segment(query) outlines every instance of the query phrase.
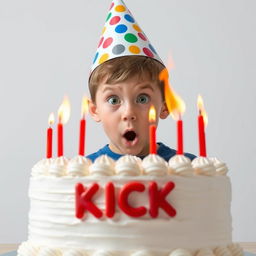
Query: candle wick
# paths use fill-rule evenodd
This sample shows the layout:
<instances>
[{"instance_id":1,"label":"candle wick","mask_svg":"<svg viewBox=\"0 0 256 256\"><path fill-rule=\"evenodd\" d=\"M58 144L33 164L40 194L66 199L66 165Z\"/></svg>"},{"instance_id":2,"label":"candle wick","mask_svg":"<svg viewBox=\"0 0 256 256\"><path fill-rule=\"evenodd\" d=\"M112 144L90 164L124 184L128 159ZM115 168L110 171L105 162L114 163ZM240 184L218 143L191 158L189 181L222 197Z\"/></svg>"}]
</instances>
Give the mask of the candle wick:
<instances>
[{"instance_id":1,"label":"candle wick","mask_svg":"<svg viewBox=\"0 0 256 256\"><path fill-rule=\"evenodd\" d=\"M202 111L203 110L199 109L199 115L202 115Z\"/></svg>"}]
</instances>

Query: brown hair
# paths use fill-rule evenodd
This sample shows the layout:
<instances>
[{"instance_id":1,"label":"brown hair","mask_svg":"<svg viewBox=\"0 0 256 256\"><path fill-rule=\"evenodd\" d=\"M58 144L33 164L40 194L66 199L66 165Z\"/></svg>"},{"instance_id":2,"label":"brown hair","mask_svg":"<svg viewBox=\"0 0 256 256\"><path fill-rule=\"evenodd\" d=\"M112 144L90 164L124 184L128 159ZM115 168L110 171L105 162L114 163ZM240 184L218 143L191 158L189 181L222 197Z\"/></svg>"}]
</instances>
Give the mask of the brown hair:
<instances>
[{"instance_id":1,"label":"brown hair","mask_svg":"<svg viewBox=\"0 0 256 256\"><path fill-rule=\"evenodd\" d=\"M162 63L149 57L141 56L124 56L122 57L118 57L105 62L100 65L94 70L90 76L89 81L89 88L91 96L92 101L95 102L96 94L99 85L102 81L106 79L106 83L110 84L114 84L119 82L123 82L135 76L138 76L139 81L142 76L144 77L146 76L152 81L156 81L161 91L164 100L164 90L163 83L159 79L159 73L166 67Z\"/></svg>"}]
</instances>

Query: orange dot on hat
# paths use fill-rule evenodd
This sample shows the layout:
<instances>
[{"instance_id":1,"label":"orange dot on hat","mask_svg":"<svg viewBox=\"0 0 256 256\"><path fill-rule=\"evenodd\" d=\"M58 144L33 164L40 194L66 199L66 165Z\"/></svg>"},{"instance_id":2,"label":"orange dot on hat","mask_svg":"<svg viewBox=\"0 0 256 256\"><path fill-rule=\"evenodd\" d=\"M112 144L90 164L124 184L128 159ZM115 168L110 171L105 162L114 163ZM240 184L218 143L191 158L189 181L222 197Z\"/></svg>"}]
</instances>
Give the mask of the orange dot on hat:
<instances>
[{"instance_id":1,"label":"orange dot on hat","mask_svg":"<svg viewBox=\"0 0 256 256\"><path fill-rule=\"evenodd\" d=\"M142 32L141 28L136 24L134 24L133 27L136 31L141 32Z\"/></svg>"},{"instance_id":2,"label":"orange dot on hat","mask_svg":"<svg viewBox=\"0 0 256 256\"><path fill-rule=\"evenodd\" d=\"M101 64L107 60L108 60L109 56L109 55L110 54L106 53L102 55L99 60L99 64Z\"/></svg>"},{"instance_id":3,"label":"orange dot on hat","mask_svg":"<svg viewBox=\"0 0 256 256\"><path fill-rule=\"evenodd\" d=\"M115 8L115 11L120 12L124 12L126 10L125 6L121 5L117 5Z\"/></svg>"},{"instance_id":4,"label":"orange dot on hat","mask_svg":"<svg viewBox=\"0 0 256 256\"><path fill-rule=\"evenodd\" d=\"M134 54L139 54L140 52L140 48L134 45L133 45L129 47L129 51Z\"/></svg>"}]
</instances>

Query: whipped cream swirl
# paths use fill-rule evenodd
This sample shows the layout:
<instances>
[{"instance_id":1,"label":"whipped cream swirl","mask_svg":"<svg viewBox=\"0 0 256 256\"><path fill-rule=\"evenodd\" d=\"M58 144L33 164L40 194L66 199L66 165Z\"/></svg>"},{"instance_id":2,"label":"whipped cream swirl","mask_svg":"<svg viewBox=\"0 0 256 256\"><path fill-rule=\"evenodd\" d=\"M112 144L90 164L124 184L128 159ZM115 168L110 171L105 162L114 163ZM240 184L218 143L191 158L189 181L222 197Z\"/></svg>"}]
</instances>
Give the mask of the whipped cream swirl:
<instances>
[{"instance_id":1,"label":"whipped cream swirl","mask_svg":"<svg viewBox=\"0 0 256 256\"><path fill-rule=\"evenodd\" d=\"M62 156L53 160L49 168L49 174L53 176L60 177L66 175L67 166L68 162L68 159Z\"/></svg>"},{"instance_id":2,"label":"whipped cream swirl","mask_svg":"<svg viewBox=\"0 0 256 256\"><path fill-rule=\"evenodd\" d=\"M191 160L187 157L183 155L174 155L169 161L170 172L171 174L175 174L183 176L193 176L193 172L194 172L193 168L191 164Z\"/></svg>"},{"instance_id":3,"label":"whipped cream swirl","mask_svg":"<svg viewBox=\"0 0 256 256\"><path fill-rule=\"evenodd\" d=\"M62 255L63 256L86 256L89 254L86 254L80 250L78 249L71 249L69 250L65 250Z\"/></svg>"},{"instance_id":4,"label":"whipped cream swirl","mask_svg":"<svg viewBox=\"0 0 256 256\"><path fill-rule=\"evenodd\" d=\"M213 252L210 248L203 248L199 250L195 256L215 256Z\"/></svg>"},{"instance_id":5,"label":"whipped cream swirl","mask_svg":"<svg viewBox=\"0 0 256 256\"><path fill-rule=\"evenodd\" d=\"M60 250L52 248L46 247L42 247L39 252L38 255L39 256L62 256L62 254Z\"/></svg>"},{"instance_id":6,"label":"whipped cream swirl","mask_svg":"<svg viewBox=\"0 0 256 256\"><path fill-rule=\"evenodd\" d=\"M149 155L143 159L142 164L142 166L146 175L155 176L163 176L167 175L168 170L168 166L166 161L163 158L156 154L151 154Z\"/></svg>"},{"instance_id":7,"label":"whipped cream swirl","mask_svg":"<svg viewBox=\"0 0 256 256\"><path fill-rule=\"evenodd\" d=\"M205 157L197 157L192 161L192 165L194 169L196 174L201 175L212 176L216 175L216 170L212 162L209 158Z\"/></svg>"},{"instance_id":8,"label":"whipped cream swirl","mask_svg":"<svg viewBox=\"0 0 256 256\"><path fill-rule=\"evenodd\" d=\"M67 175L72 176L84 176L88 175L89 171L89 167L91 164L91 160L82 156L78 155L79 156L76 156L69 161L67 168Z\"/></svg>"},{"instance_id":9,"label":"whipped cream swirl","mask_svg":"<svg viewBox=\"0 0 256 256\"><path fill-rule=\"evenodd\" d=\"M45 158L47 159L43 159L38 162L33 166L31 174L33 177L38 176L44 175L42 176L48 175L49 168L53 160L52 158Z\"/></svg>"},{"instance_id":10,"label":"whipped cream swirl","mask_svg":"<svg viewBox=\"0 0 256 256\"><path fill-rule=\"evenodd\" d=\"M136 176L141 174L141 159L135 156L131 155L125 155L121 157L116 161L115 168L116 174L123 176Z\"/></svg>"},{"instance_id":11,"label":"whipped cream swirl","mask_svg":"<svg viewBox=\"0 0 256 256\"><path fill-rule=\"evenodd\" d=\"M156 255L151 252L147 250L140 250L138 251L137 251L131 254L131 256L153 256Z\"/></svg>"},{"instance_id":12,"label":"whipped cream swirl","mask_svg":"<svg viewBox=\"0 0 256 256\"><path fill-rule=\"evenodd\" d=\"M215 157L211 158L210 159L213 163L216 169L216 174L219 175L223 175L225 176L227 174L228 170L228 168L226 164Z\"/></svg>"},{"instance_id":13,"label":"whipped cream swirl","mask_svg":"<svg viewBox=\"0 0 256 256\"><path fill-rule=\"evenodd\" d=\"M20 256L34 256L38 254L38 248L32 245L31 243L27 242L23 242L19 247L17 251L17 255Z\"/></svg>"},{"instance_id":14,"label":"whipped cream swirl","mask_svg":"<svg viewBox=\"0 0 256 256\"><path fill-rule=\"evenodd\" d=\"M109 176L114 175L114 168L115 164L114 160L106 155L100 155L89 168L89 171L91 175L96 176Z\"/></svg>"},{"instance_id":15,"label":"whipped cream swirl","mask_svg":"<svg viewBox=\"0 0 256 256\"><path fill-rule=\"evenodd\" d=\"M93 256L115 256L114 253L113 253L109 251L105 251L101 250L99 251L95 251L97 252L93 253Z\"/></svg>"},{"instance_id":16,"label":"whipped cream swirl","mask_svg":"<svg viewBox=\"0 0 256 256\"><path fill-rule=\"evenodd\" d=\"M170 253L169 256L192 256L192 254L188 251L185 249L179 248L175 250Z\"/></svg>"}]
</instances>

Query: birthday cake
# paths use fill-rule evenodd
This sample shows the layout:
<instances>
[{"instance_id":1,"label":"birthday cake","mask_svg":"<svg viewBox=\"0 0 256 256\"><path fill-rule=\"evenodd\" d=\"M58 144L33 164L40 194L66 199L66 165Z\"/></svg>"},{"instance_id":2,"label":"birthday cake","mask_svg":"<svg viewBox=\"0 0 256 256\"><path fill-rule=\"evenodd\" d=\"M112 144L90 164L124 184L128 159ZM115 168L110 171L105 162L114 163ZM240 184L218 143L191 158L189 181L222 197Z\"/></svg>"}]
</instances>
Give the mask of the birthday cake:
<instances>
[{"instance_id":1,"label":"birthday cake","mask_svg":"<svg viewBox=\"0 0 256 256\"><path fill-rule=\"evenodd\" d=\"M33 167L29 190L30 204L28 241L22 243L18 250L18 256L44 256L63 255L76 256L85 255L164 256L206 256L243 255L242 250L238 244L232 243L231 231L232 227L230 210L231 196L231 187L230 180L226 174L228 170L226 165L215 158L198 157L192 161L182 155L176 155L167 162L157 155L151 154L142 160L134 156L126 155L115 161L105 155L101 156L93 163L80 155L70 160L63 157L42 160Z\"/></svg>"}]
</instances>

